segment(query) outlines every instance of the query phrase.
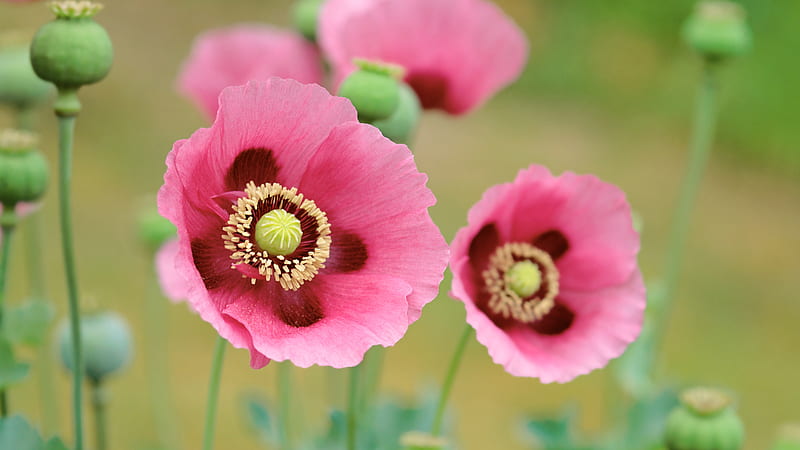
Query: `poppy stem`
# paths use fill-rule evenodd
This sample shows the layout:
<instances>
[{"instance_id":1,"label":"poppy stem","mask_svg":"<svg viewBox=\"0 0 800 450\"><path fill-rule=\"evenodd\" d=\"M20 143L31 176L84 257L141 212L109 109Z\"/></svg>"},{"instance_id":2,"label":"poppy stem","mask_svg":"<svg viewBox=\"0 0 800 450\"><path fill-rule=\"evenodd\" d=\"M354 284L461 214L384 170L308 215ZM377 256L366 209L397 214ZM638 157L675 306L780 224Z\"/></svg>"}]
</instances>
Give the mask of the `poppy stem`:
<instances>
[{"instance_id":1,"label":"poppy stem","mask_svg":"<svg viewBox=\"0 0 800 450\"><path fill-rule=\"evenodd\" d=\"M76 115L58 115L60 175L60 187L59 191L60 207L60 220L61 234L69 307L70 327L73 351L72 379L75 450L83 450L83 445L82 384L84 371L82 355L81 335L79 313L79 300L71 217L71 191L72 157L75 123Z\"/></svg>"},{"instance_id":2,"label":"poppy stem","mask_svg":"<svg viewBox=\"0 0 800 450\"><path fill-rule=\"evenodd\" d=\"M360 373L361 369L360 365L351 368L350 371L349 396L348 401L347 428L347 450L355 450L357 447L357 437L358 415L359 404L358 399L358 386L360 382Z\"/></svg>"},{"instance_id":3,"label":"poppy stem","mask_svg":"<svg viewBox=\"0 0 800 450\"><path fill-rule=\"evenodd\" d=\"M446 405L450 393L466 347L466 344L469 342L473 329L468 323L457 345L444 380L433 422L431 433L434 437L440 435Z\"/></svg>"},{"instance_id":4,"label":"poppy stem","mask_svg":"<svg viewBox=\"0 0 800 450\"><path fill-rule=\"evenodd\" d=\"M650 317L658 318L655 335L656 343L660 341L669 319L669 309L676 291L691 223L691 217L697 196L708 162L713 141L716 118L716 107L715 103L717 83L715 62L706 60L703 66L703 73L696 99L693 128L689 149L689 158L687 170L683 180L676 209L674 215L665 262L665 272L662 292L652 296Z\"/></svg>"},{"instance_id":5,"label":"poppy stem","mask_svg":"<svg viewBox=\"0 0 800 450\"><path fill-rule=\"evenodd\" d=\"M285 361L278 364L277 382L278 386L279 416L279 426L278 435L280 444L280 448L288 450L292 449L291 442L291 407L290 402L292 395L292 387L291 382L292 366L290 362Z\"/></svg>"},{"instance_id":6,"label":"poppy stem","mask_svg":"<svg viewBox=\"0 0 800 450\"><path fill-rule=\"evenodd\" d=\"M4 319L5 299L7 275L10 257L11 242L15 227L4 223L2 226L2 236L0 236L2 240L2 252L0 258L0 332L5 334L4 327ZM0 417L6 417L8 413L8 403L6 390L5 388L0 391ZM12 205L7 205L4 209L11 210L8 212L4 212L3 217L7 214L13 216L14 214Z\"/></svg>"},{"instance_id":7,"label":"poppy stem","mask_svg":"<svg viewBox=\"0 0 800 450\"><path fill-rule=\"evenodd\" d=\"M212 360L211 372L208 391L203 444L203 450L211 450L213 447L215 422L222 367L226 346L226 341L220 336L218 336Z\"/></svg>"},{"instance_id":8,"label":"poppy stem","mask_svg":"<svg viewBox=\"0 0 800 450\"><path fill-rule=\"evenodd\" d=\"M107 423L106 416L107 396L101 380L97 379L90 382L91 390L91 402L95 420L95 431L96 443L95 441L96 450L105 450L108 448L107 441Z\"/></svg>"}]
</instances>

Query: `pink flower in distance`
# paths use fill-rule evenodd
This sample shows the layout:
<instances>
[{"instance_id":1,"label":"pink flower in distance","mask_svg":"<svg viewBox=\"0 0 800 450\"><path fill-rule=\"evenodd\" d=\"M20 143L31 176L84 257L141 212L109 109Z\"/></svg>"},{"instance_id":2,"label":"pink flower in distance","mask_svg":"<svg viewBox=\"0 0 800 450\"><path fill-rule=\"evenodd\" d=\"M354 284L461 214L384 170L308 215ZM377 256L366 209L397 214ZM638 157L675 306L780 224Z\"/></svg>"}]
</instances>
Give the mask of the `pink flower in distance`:
<instances>
[{"instance_id":1,"label":"pink flower in distance","mask_svg":"<svg viewBox=\"0 0 800 450\"><path fill-rule=\"evenodd\" d=\"M633 228L630 208L621 190L590 175L578 175L568 172L556 178L546 168L535 165L520 172L514 182L491 187L469 212L468 225L458 232L451 247L451 266L454 276L451 295L465 303L468 323L476 330L478 340L487 347L493 360L515 376L537 377L543 382L566 382L607 364L609 360L620 355L640 333L645 305L645 290L637 262L639 235ZM514 278L527 272L527 278Z\"/></svg>"},{"instance_id":2,"label":"pink flower in distance","mask_svg":"<svg viewBox=\"0 0 800 450\"><path fill-rule=\"evenodd\" d=\"M453 114L463 114L479 106L496 92L517 78L523 69L527 56L527 39L517 25L492 3L481 0L329 0L323 8L320 18L320 44L330 59L339 81L354 70L353 59L358 58L393 63L403 66L406 70L405 80L415 91L425 109L438 108Z\"/></svg>"},{"instance_id":3,"label":"pink flower in distance","mask_svg":"<svg viewBox=\"0 0 800 450\"><path fill-rule=\"evenodd\" d=\"M155 259L156 270L160 286L163 293L167 298L174 302L178 302L186 300L188 293L188 288L187 283L176 270L175 263L179 253L179 241L175 239L165 242L157 252Z\"/></svg>"},{"instance_id":4,"label":"pink flower in distance","mask_svg":"<svg viewBox=\"0 0 800 450\"><path fill-rule=\"evenodd\" d=\"M323 78L323 70L318 52L315 46L295 32L257 25L237 25L231 27L210 31L198 37L195 42L190 56L184 65L178 81L179 90L194 101L212 120L217 113L219 95L225 87L242 85L252 80L265 80L271 77L277 77L294 79L304 83L321 83Z\"/></svg>"},{"instance_id":5,"label":"pink flower in distance","mask_svg":"<svg viewBox=\"0 0 800 450\"><path fill-rule=\"evenodd\" d=\"M360 363L366 350L374 345L391 346L403 336L409 325L420 317L422 307L436 296L448 258L448 246L426 210L436 202L407 147L390 142L373 126L358 123L356 111L348 100L332 96L320 86L274 78L224 90L220 98L220 109L212 128L197 130L189 139L176 142L168 157L164 184L159 193L159 211L178 227L179 248L173 264L178 281L186 284L188 303L235 347L250 349L253 368L263 367L271 359L292 361L296 366L324 365L342 368ZM284 256L264 251L258 240L261 220L279 208L303 225L299 247Z\"/></svg>"}]
</instances>

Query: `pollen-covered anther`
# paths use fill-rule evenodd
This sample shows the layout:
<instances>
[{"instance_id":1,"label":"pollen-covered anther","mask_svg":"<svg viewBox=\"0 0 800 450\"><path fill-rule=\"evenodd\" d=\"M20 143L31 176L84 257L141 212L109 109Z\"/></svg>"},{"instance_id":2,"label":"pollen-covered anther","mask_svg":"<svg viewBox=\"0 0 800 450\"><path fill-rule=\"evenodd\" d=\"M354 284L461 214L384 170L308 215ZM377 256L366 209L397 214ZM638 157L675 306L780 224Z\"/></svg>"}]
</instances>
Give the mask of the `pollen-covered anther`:
<instances>
[{"instance_id":1,"label":"pollen-covered anther","mask_svg":"<svg viewBox=\"0 0 800 450\"><path fill-rule=\"evenodd\" d=\"M277 183L257 185L250 181L245 188L246 196L239 198L232 207L233 211L223 231L224 247L231 252L232 269L238 270L254 284L261 280L278 282L285 290L296 290L304 283L314 278L330 255L331 233L326 214L318 208L313 200L306 199L294 188L286 188Z\"/></svg>"},{"instance_id":2,"label":"pollen-covered anther","mask_svg":"<svg viewBox=\"0 0 800 450\"><path fill-rule=\"evenodd\" d=\"M497 249L490 259L488 268L482 274L490 296L489 303L490 309L506 318L511 318L526 323L534 322L548 313L553 307L559 290L558 271L549 254L533 245L525 243L507 243Z\"/></svg>"}]
</instances>

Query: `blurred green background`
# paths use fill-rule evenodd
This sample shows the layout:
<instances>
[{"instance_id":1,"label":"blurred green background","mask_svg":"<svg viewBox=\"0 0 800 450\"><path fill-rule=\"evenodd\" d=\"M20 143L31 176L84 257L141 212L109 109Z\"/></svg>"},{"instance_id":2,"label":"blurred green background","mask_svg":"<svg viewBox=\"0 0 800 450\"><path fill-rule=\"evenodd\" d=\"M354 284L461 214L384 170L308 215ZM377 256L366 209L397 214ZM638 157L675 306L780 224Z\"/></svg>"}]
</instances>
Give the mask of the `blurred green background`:
<instances>
[{"instance_id":1,"label":"blurred green background","mask_svg":"<svg viewBox=\"0 0 800 450\"><path fill-rule=\"evenodd\" d=\"M529 64L520 81L473 114L457 119L437 113L426 114L413 147L419 168L429 174L429 185L440 201L431 212L448 240L464 225L467 210L490 185L511 180L519 169L532 163L545 164L555 172L592 173L623 188L644 222L641 264L649 281L658 278L672 209L683 170L698 61L681 43L677 30L694 3L690 0L502 0L497 3L527 31L531 44ZM752 0L743 2L749 12L755 37L754 50L722 71L720 132L695 213L688 255L664 350L659 357L659 379L672 385L707 384L735 390L748 434L746 449L766 449L779 423L800 420L799 359L800 335L800 126L800 58L800 2L788 0ZM97 20L109 29L118 55L108 80L83 90L84 111L78 121L74 177L75 221L81 288L87 302L121 311L132 322L138 354L129 371L109 382L112 449L145 449L156 440L142 354L147 324L144 300L151 266L136 238L135 215L161 184L164 158L172 143L206 124L200 113L175 92L175 77L195 35L209 28L250 21L289 25L291 5L288 1L141 0L134 2L109 1ZM532 448L522 437L522 414L544 414L579 404L581 432L601 433L611 420L607 412L624 405L609 369L594 372L565 385L543 385L533 379L514 378L492 363L481 344L471 342L451 399L457 442L464 449ZM422 387L438 384L463 325L463 307L447 297L449 277L438 298L387 357L382 389L412 399ZM199 448L214 331L181 304L168 307L169 335L161 350L168 352L183 444L188 449ZM250 370L246 351L230 351L224 369L217 439L219 449L259 448L241 416L240 398L253 391L274 399L275 365L258 371ZM296 370L297 434L324 425L328 400L342 404L345 386L331 386L327 369ZM66 311L54 189L45 199L46 257L41 265L61 314ZM34 29L51 18L43 4L17 5L1 3L0 28ZM34 378L11 392L11 407L38 421L41 412ZM44 149L55 169L55 119L46 110L39 115ZM11 304L20 300L25 293L24 257L17 251L11 275ZM68 377L58 372L60 431L69 438ZM13 117L2 111L0 126L10 126Z\"/></svg>"}]
</instances>

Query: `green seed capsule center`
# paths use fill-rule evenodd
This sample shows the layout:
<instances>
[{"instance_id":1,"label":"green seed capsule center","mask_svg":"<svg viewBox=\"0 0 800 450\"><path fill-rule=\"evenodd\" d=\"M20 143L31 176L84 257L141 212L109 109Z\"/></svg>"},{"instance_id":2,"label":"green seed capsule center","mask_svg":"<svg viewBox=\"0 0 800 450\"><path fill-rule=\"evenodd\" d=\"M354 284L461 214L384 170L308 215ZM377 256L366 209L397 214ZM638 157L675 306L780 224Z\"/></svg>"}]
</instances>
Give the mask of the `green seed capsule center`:
<instances>
[{"instance_id":1,"label":"green seed capsule center","mask_svg":"<svg viewBox=\"0 0 800 450\"><path fill-rule=\"evenodd\" d=\"M255 229L255 239L258 246L271 255L287 255L293 253L297 248L301 242L302 234L301 222L292 214L282 209L275 209L263 215L256 224Z\"/></svg>"},{"instance_id":2,"label":"green seed capsule center","mask_svg":"<svg viewBox=\"0 0 800 450\"><path fill-rule=\"evenodd\" d=\"M532 295L538 291L542 284L542 274L538 266L529 260L526 260L515 263L506 273L506 281L509 288L522 298L526 298Z\"/></svg>"}]
</instances>

